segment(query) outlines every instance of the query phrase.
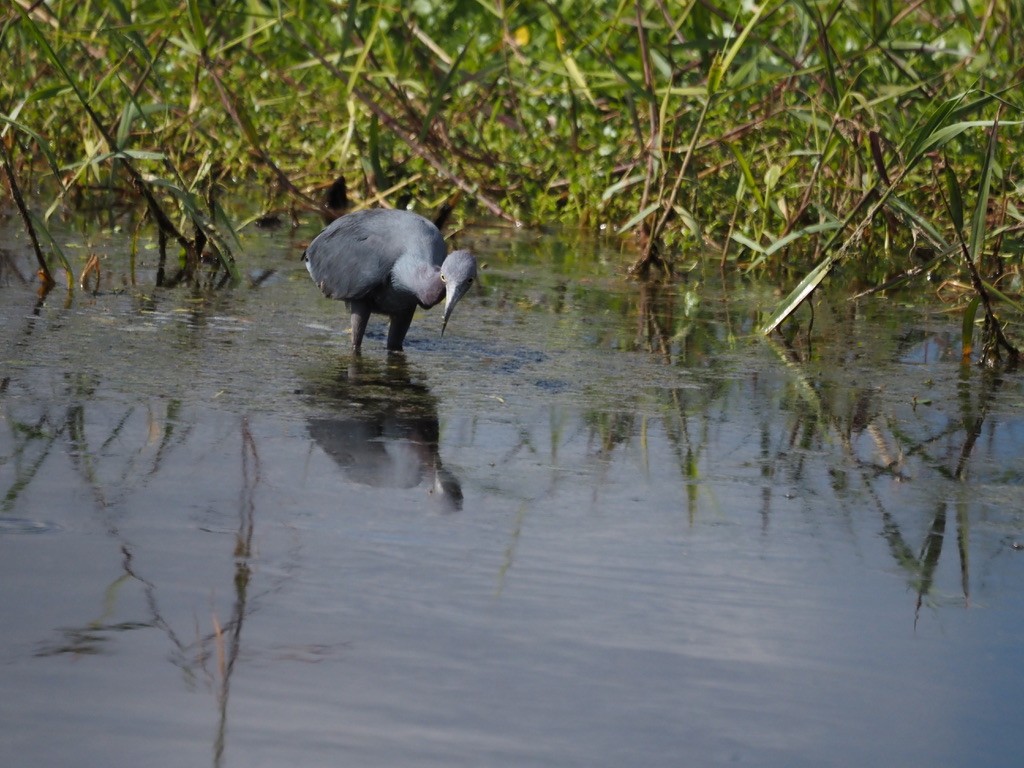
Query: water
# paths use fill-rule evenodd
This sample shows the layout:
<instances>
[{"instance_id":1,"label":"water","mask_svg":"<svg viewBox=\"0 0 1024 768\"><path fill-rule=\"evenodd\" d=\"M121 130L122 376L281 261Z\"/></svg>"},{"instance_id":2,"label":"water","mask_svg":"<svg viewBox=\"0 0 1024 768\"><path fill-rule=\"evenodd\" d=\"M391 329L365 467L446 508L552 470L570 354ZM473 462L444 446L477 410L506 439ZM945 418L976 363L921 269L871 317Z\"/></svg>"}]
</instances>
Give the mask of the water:
<instances>
[{"instance_id":1,"label":"water","mask_svg":"<svg viewBox=\"0 0 1024 768\"><path fill-rule=\"evenodd\" d=\"M403 357L386 357L383 322L374 322L359 361L347 355L342 305L321 300L297 258L308 232L256 234L247 241L251 281L220 292L153 289L151 252L143 252L133 287L120 240L96 236L88 248L104 257L99 293L55 291L38 303L21 239L8 230L0 282L0 688L0 765L680 766L1016 765L1023 707L1024 429L1021 378L960 367L958 317L885 299L818 301L811 340L763 341L753 330L774 299L768 289L693 271L674 285L652 290L619 280L610 244L479 228L461 236L489 262L478 287L459 306L442 341L437 313L418 313Z\"/></svg>"}]
</instances>

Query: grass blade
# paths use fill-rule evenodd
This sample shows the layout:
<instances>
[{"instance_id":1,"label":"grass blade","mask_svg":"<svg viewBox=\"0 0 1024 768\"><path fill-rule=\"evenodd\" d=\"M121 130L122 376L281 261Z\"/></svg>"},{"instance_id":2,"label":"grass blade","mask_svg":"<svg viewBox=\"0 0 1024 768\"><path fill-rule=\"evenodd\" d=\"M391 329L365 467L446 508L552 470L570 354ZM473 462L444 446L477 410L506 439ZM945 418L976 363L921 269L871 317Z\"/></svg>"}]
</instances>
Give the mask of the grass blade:
<instances>
[{"instance_id":1,"label":"grass blade","mask_svg":"<svg viewBox=\"0 0 1024 768\"><path fill-rule=\"evenodd\" d=\"M66 191L64 187L60 171L55 154L49 144L40 134L33 130L28 126L4 114L0 113L0 121L9 125L18 131L30 137L43 153L54 175L54 177L60 188L62 194ZM0 140L3 140L3 132L0 132Z\"/></svg>"},{"instance_id":2,"label":"grass blade","mask_svg":"<svg viewBox=\"0 0 1024 768\"><path fill-rule=\"evenodd\" d=\"M999 125L998 120L993 123L989 138L988 147L981 171L975 209L972 219L969 248L970 255L975 264L979 263L983 249L986 231L988 207L993 169L995 152L997 146Z\"/></svg>"},{"instance_id":3,"label":"grass blade","mask_svg":"<svg viewBox=\"0 0 1024 768\"><path fill-rule=\"evenodd\" d=\"M963 200L960 185L954 169L946 162L943 172L947 190L949 213L958 232L962 232L964 224L963 207Z\"/></svg>"},{"instance_id":4,"label":"grass blade","mask_svg":"<svg viewBox=\"0 0 1024 768\"><path fill-rule=\"evenodd\" d=\"M617 234L622 234L628 231L644 220L648 216L662 207L660 202L655 202L650 204L640 211L635 214L616 230Z\"/></svg>"},{"instance_id":5,"label":"grass blade","mask_svg":"<svg viewBox=\"0 0 1024 768\"><path fill-rule=\"evenodd\" d=\"M727 50L713 64L708 79L708 90L709 96L717 93L726 74L765 9L765 5L761 4L755 8L752 16L744 26L743 30L734 40Z\"/></svg>"},{"instance_id":6,"label":"grass blade","mask_svg":"<svg viewBox=\"0 0 1024 768\"><path fill-rule=\"evenodd\" d=\"M777 328L818 286L826 277L837 259L831 254L823 259L796 287L776 309L764 326L763 333L768 334Z\"/></svg>"}]
</instances>

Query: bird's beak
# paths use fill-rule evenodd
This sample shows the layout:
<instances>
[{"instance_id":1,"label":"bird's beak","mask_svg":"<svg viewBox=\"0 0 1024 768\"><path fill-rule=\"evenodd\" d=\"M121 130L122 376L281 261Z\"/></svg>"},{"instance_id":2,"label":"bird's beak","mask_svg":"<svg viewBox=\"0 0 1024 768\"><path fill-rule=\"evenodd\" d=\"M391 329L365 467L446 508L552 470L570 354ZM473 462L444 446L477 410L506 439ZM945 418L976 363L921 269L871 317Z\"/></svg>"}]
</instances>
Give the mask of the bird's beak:
<instances>
[{"instance_id":1,"label":"bird's beak","mask_svg":"<svg viewBox=\"0 0 1024 768\"><path fill-rule=\"evenodd\" d=\"M449 281L446 285L446 299L442 327L441 334L442 338L448 321L456 304L466 292L468 290L470 283L466 282L458 284L454 284Z\"/></svg>"}]
</instances>

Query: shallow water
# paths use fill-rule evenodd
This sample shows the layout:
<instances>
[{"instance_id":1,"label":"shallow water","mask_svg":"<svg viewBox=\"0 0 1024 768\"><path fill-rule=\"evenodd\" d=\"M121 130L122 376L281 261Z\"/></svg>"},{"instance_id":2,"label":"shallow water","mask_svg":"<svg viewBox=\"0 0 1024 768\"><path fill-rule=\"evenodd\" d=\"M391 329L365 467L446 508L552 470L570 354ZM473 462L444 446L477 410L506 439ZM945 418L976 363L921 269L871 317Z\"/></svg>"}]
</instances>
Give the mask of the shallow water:
<instances>
[{"instance_id":1,"label":"shallow water","mask_svg":"<svg viewBox=\"0 0 1024 768\"><path fill-rule=\"evenodd\" d=\"M347 355L343 306L320 299L297 257L311 231L258 233L247 240L249 281L218 292L153 289L151 251L139 258L134 287L118 237L95 237L87 249L104 257L99 293L55 291L38 302L22 238L8 228L0 280L0 687L0 765L676 766L681 765L1016 765L1023 717L1024 431L1022 379L959 366L959 318L885 299L817 302L812 340L764 341L753 330L775 299L767 289L694 271L674 285L653 290L620 280L609 243L477 228L461 235L488 262L479 285L459 306L442 340L438 312L418 314L402 357L383 353L385 325L374 321L361 359Z\"/></svg>"}]
</instances>

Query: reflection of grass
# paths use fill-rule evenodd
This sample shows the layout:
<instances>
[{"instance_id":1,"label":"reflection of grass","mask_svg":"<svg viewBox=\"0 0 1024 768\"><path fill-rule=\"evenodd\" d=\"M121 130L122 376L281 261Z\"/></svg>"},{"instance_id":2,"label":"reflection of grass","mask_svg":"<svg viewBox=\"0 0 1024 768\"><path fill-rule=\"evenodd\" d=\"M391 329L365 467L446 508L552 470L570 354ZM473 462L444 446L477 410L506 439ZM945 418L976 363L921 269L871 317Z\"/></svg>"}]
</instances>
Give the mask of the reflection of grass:
<instances>
[{"instance_id":1,"label":"reflection of grass","mask_svg":"<svg viewBox=\"0 0 1024 768\"><path fill-rule=\"evenodd\" d=\"M179 400L168 401L166 409L167 422L156 445L154 461L150 472L138 473L139 458L153 450L151 424L141 430L134 406L119 416L98 441L92 440L87 415L91 399L101 390L99 381L68 377L68 399L76 401L67 408L59 430L47 430L47 416L32 424L7 419L14 427L16 459L27 453L32 445L44 440L44 448L26 472L19 473L3 504L15 508L32 482L44 477L44 463L55 454L53 448L63 439L67 441L67 453L81 483L91 489L97 515L105 524L106 534L118 545L122 573L104 589L100 616L86 625L57 629L58 639L40 644L34 655L41 656L102 654L116 634L142 629L156 629L165 635L172 649L172 661L182 668L187 686L193 687L199 670L205 672L218 701L217 735L214 746L216 765L224 756L231 673L241 652L242 630L250 609L251 563L256 520L256 492L263 476L257 442L245 418L241 423L241 491L239 501L239 528L226 555L234 565L232 584L233 605L230 617L223 623L215 610L212 615L212 630L202 634L197 625L195 641L186 643L164 615L159 598L159 585L148 578L136 560L135 549L122 533L121 510L115 508L130 491L143 487L164 469L161 460L171 448L187 445L190 429L175 430L174 424L183 417ZM123 597L127 584L140 588L144 603L142 620L110 621ZM109 462L123 462L119 482L107 483L104 470ZM133 434L142 434L142 445L118 452L110 449L126 444ZM216 671L206 669L211 656L216 659Z\"/></svg>"},{"instance_id":2,"label":"reflection of grass","mask_svg":"<svg viewBox=\"0 0 1024 768\"><path fill-rule=\"evenodd\" d=\"M96 621L85 627L64 628L58 631L62 639L53 643L41 645L33 655L40 657L63 655L96 655L102 653L114 634L152 628L154 624L149 622L129 621L108 624Z\"/></svg>"},{"instance_id":3,"label":"reflection of grass","mask_svg":"<svg viewBox=\"0 0 1024 768\"><path fill-rule=\"evenodd\" d=\"M104 645L109 639L101 628L78 629L73 628L61 630L62 641L49 645L44 646L37 650L35 655L42 657L66 654L75 655L95 655L101 653Z\"/></svg>"},{"instance_id":4,"label":"reflection of grass","mask_svg":"<svg viewBox=\"0 0 1024 768\"><path fill-rule=\"evenodd\" d=\"M64 426L54 430L43 429L48 422L45 416L33 424L20 421L8 416L5 421L11 425L14 439L14 444L11 457L5 459L3 463L12 463L15 468L14 477L4 496L0 509L0 513L7 515L14 510L18 503L20 494L35 480L41 468L47 460L54 445L64 432ZM30 447L38 441L42 443L35 458L27 466L23 465Z\"/></svg>"},{"instance_id":5,"label":"reflection of grass","mask_svg":"<svg viewBox=\"0 0 1024 768\"><path fill-rule=\"evenodd\" d=\"M500 596L503 590L507 575L514 565L516 551L520 538L529 505L527 502L523 502L520 506L516 514L510 534L510 541L505 551L505 555L498 573L497 595Z\"/></svg>"},{"instance_id":6,"label":"reflection of grass","mask_svg":"<svg viewBox=\"0 0 1024 768\"><path fill-rule=\"evenodd\" d=\"M979 512L969 499L969 468L978 462L979 439L991 401L999 390L999 377L981 376L981 386L957 388L958 400L943 401L935 381L926 382L936 404L924 415L913 408L914 382L892 382L889 377L901 371L892 361L906 354L906 343L925 343L928 337L916 333L890 347L877 343L853 369L842 362L866 340L876 338L869 323L824 312L819 331L844 340L843 347L786 345L773 339L759 349L776 353L778 364L767 357L752 365L746 355L726 355L731 343L727 337L695 336L707 346L674 353L667 362L678 365L681 376L690 370L685 361L698 358L715 362L715 375L701 377L698 387L646 388L638 377L636 391L613 407L586 408L584 415L597 457L606 465L614 452L640 451L647 463L654 431L660 431L672 452L690 524L700 523L702 508L716 503L717 483L749 480L760 488L760 516L767 530L781 510L800 503L817 525L837 510L854 520L870 510L895 562L916 596L916 612L936 594L941 564L955 557L960 601L971 601L971 522ZM729 452L721 440L721 428L743 424L753 415L758 427ZM913 505L896 508L892 489L898 486L924 500L925 509ZM943 404L955 407L959 401L961 414L939 419ZM661 344L649 344L651 360L664 360ZM646 323L641 326L658 333L659 323ZM947 537L956 539L956 547L943 546ZM725 508L725 515L738 515L740 510ZM663 312L672 312L672 305L661 305Z\"/></svg>"}]
</instances>

